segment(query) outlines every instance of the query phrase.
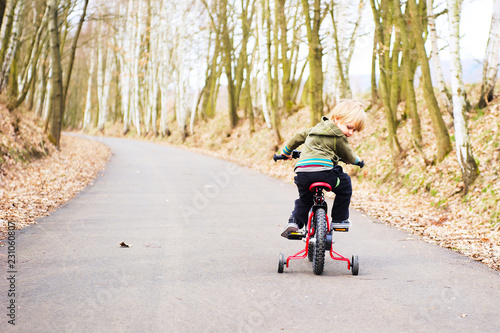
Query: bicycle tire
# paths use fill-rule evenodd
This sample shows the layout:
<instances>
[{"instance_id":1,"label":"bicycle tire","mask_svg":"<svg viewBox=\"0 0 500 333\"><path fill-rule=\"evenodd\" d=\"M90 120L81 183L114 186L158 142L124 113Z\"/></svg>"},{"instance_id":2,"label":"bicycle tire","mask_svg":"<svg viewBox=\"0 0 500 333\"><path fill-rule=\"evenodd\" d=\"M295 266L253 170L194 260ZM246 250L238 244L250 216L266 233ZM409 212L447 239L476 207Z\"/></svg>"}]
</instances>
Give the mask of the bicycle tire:
<instances>
[{"instance_id":1,"label":"bicycle tire","mask_svg":"<svg viewBox=\"0 0 500 333\"><path fill-rule=\"evenodd\" d=\"M315 214L315 218L316 222L315 229L315 243L313 257L313 272L317 275L321 275L324 269L325 255L325 247L326 241L327 225L326 210L322 208L317 208Z\"/></svg>"},{"instance_id":2,"label":"bicycle tire","mask_svg":"<svg viewBox=\"0 0 500 333\"><path fill-rule=\"evenodd\" d=\"M358 275L359 273L359 259L357 255L353 255L352 258L351 263L351 267L352 275Z\"/></svg>"},{"instance_id":3,"label":"bicycle tire","mask_svg":"<svg viewBox=\"0 0 500 333\"><path fill-rule=\"evenodd\" d=\"M279 256L278 273L283 273L285 264L286 260L285 262L284 254L282 253L280 253Z\"/></svg>"}]
</instances>

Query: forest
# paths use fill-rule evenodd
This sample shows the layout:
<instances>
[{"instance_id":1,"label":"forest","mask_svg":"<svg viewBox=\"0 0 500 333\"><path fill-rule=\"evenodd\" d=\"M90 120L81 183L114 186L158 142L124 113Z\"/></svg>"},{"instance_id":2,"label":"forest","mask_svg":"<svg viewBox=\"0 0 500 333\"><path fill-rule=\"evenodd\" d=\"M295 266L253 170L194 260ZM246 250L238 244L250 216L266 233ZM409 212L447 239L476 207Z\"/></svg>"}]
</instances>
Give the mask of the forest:
<instances>
[{"instance_id":1,"label":"forest","mask_svg":"<svg viewBox=\"0 0 500 333\"><path fill-rule=\"evenodd\" d=\"M460 195L466 196L480 174L479 160L474 154L484 147L474 147L471 142L469 120L488 111L494 101L500 50L500 0L491 1L490 27L482 63L482 80L473 86L474 94L464 83L461 60L461 18L468 13L463 11L464 0L355 0L187 0L0 0L1 45L0 58L0 89L2 101L11 112L20 108L37 117L53 144L59 145L62 130L81 130L91 133L120 133L168 140L172 133L179 133L182 143L216 118L223 118L224 126L216 135L229 137L244 124L249 136L263 128L272 134L272 149L278 149L285 139L282 124L299 112L307 112L306 126L312 126L341 99L356 98L366 102L366 111L383 118L383 148L390 152L391 170L411 161L410 150L420 157L427 169L438 167L452 153L460 169ZM354 95L351 73L353 56L361 44L371 52L370 88ZM445 50L449 56L449 75L445 73L440 56ZM499 214L498 208L488 215L496 228ZM495 121L485 125L486 130L495 132ZM403 145L402 136L410 138Z\"/></svg>"}]
</instances>

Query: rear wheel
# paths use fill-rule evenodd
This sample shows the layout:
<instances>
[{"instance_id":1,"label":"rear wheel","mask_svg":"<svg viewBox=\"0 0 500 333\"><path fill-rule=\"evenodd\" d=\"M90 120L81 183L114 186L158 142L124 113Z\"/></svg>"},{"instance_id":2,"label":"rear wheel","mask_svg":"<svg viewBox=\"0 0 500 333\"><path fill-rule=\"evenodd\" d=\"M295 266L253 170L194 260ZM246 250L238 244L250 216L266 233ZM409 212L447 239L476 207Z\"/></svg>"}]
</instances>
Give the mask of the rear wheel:
<instances>
[{"instance_id":1,"label":"rear wheel","mask_svg":"<svg viewBox=\"0 0 500 333\"><path fill-rule=\"evenodd\" d=\"M315 241L313 255L313 270L314 274L318 275L322 274L324 268L325 254L325 245L326 241L327 225L326 210L322 208L318 208L315 213L315 217L316 221L315 226Z\"/></svg>"}]
</instances>

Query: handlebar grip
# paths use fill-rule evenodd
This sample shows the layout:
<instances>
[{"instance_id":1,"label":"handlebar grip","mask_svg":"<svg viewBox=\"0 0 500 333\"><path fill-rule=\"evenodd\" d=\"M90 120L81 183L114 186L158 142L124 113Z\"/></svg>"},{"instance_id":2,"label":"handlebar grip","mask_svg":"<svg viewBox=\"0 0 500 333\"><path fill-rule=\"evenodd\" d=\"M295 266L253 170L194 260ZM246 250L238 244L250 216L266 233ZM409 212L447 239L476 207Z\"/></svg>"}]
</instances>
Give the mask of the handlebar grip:
<instances>
[{"instance_id":1,"label":"handlebar grip","mask_svg":"<svg viewBox=\"0 0 500 333\"><path fill-rule=\"evenodd\" d=\"M274 154L273 159L276 163L277 160L286 160L287 158L286 156L282 155L280 155Z\"/></svg>"},{"instance_id":2,"label":"handlebar grip","mask_svg":"<svg viewBox=\"0 0 500 333\"><path fill-rule=\"evenodd\" d=\"M287 160L288 158L284 155L281 154L281 155L274 154L273 159L276 163L277 160ZM301 151L295 150L293 150L291 155L293 159L296 159L300 157Z\"/></svg>"}]
</instances>

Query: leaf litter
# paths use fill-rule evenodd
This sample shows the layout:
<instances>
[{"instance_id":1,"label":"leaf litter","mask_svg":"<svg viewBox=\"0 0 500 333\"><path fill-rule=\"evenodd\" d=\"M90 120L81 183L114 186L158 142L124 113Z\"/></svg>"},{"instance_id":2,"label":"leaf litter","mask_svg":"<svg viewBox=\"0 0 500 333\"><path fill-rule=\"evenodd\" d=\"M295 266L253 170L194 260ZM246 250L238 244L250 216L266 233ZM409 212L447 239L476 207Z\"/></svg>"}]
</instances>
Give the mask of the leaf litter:
<instances>
[{"instance_id":1,"label":"leaf litter","mask_svg":"<svg viewBox=\"0 0 500 333\"><path fill-rule=\"evenodd\" d=\"M96 141L64 135L62 136L59 150L49 143L39 126L35 117L31 113L17 114L11 114L4 107L0 107L0 136L1 140L0 149L0 239L5 238L8 222L14 222L17 230L36 222L38 218L48 215L73 197L86 186L91 183L106 166L110 153L109 148Z\"/></svg>"}]
</instances>

